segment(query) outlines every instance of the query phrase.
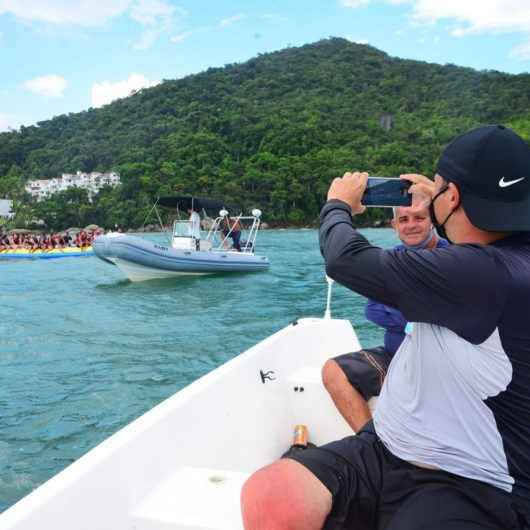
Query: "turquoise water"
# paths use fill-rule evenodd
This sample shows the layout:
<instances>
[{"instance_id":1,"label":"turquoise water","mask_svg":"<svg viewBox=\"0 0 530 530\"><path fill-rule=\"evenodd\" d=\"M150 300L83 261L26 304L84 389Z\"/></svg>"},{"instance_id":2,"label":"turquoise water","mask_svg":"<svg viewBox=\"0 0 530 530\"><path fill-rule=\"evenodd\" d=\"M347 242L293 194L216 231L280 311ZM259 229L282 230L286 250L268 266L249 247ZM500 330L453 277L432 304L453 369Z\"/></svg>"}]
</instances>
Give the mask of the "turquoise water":
<instances>
[{"instance_id":1,"label":"turquoise water","mask_svg":"<svg viewBox=\"0 0 530 530\"><path fill-rule=\"evenodd\" d=\"M0 262L0 273L3 285L0 309L0 462L0 511L5 509L123 426L184 386L299 317L324 315L326 284L315 230L269 230L258 236L258 253L267 255L271 262L270 272L257 274L212 276L133 283L124 280L119 270L93 257L35 261ZM363 319L364 299L336 285L333 291L332 316L352 320L364 346L382 342L382 331ZM387 247L396 243L394 232L388 229L368 229L362 232L374 243ZM163 235L150 236L164 242Z\"/></svg>"}]
</instances>

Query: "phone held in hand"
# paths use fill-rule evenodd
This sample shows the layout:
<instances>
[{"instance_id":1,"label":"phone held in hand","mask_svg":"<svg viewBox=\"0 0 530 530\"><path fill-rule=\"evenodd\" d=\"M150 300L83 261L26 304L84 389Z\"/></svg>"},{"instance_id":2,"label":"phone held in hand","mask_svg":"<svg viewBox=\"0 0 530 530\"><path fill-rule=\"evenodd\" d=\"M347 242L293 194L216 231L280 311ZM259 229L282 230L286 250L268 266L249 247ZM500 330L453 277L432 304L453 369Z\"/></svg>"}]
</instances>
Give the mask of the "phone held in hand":
<instances>
[{"instance_id":1,"label":"phone held in hand","mask_svg":"<svg viewBox=\"0 0 530 530\"><path fill-rule=\"evenodd\" d=\"M365 206L390 207L411 206L412 202L412 195L408 193L411 182L397 178L369 177L366 189L360 202Z\"/></svg>"}]
</instances>

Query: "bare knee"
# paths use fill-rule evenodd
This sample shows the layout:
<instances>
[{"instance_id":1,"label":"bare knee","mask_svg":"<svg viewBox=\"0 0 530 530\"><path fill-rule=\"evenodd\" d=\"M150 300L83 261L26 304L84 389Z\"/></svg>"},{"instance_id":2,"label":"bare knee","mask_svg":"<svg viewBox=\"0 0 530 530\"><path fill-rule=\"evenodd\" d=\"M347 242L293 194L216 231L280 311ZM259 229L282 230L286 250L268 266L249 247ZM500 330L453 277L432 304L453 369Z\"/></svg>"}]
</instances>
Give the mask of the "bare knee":
<instances>
[{"instance_id":1,"label":"bare knee","mask_svg":"<svg viewBox=\"0 0 530 530\"><path fill-rule=\"evenodd\" d=\"M335 388L339 385L343 385L344 383L348 383L347 379L342 369L336 361L332 359L328 359L324 365L322 369L322 380L324 385L328 392L332 393Z\"/></svg>"},{"instance_id":2,"label":"bare knee","mask_svg":"<svg viewBox=\"0 0 530 530\"><path fill-rule=\"evenodd\" d=\"M327 516L331 509L331 494L327 489L312 473L299 463L288 459L283 459L259 470L250 477L244 485L241 494L241 503L244 527L247 530L316 530L322 527Z\"/></svg>"}]
</instances>

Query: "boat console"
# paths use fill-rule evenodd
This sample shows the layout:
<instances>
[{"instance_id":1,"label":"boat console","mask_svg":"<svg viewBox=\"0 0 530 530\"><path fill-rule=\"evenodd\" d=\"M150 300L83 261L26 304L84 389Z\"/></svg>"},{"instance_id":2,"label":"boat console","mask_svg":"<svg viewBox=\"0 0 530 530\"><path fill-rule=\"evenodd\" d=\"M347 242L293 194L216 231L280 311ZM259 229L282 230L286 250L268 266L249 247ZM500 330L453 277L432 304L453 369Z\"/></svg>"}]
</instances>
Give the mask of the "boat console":
<instances>
[{"instance_id":1,"label":"boat console","mask_svg":"<svg viewBox=\"0 0 530 530\"><path fill-rule=\"evenodd\" d=\"M190 221L176 220L173 225L173 230L171 240L171 245L172 249L197 251L195 250L206 251L211 250L213 245L211 241L207 239L197 238L192 235L191 225Z\"/></svg>"},{"instance_id":2,"label":"boat console","mask_svg":"<svg viewBox=\"0 0 530 530\"><path fill-rule=\"evenodd\" d=\"M193 232L191 221L178 219L174 221L171 237L171 246L173 249L194 251L206 251L211 250L224 252L234 250L231 247L230 239L237 226L246 225L246 239L241 241L241 250L237 252L253 253L258 230L260 225L261 211L257 209L252 210L252 214L248 216L239 215L232 218L227 210L221 209L217 218L214 219L208 232L205 237L197 237L198 234ZM230 227L229 229L223 228L226 226Z\"/></svg>"}]
</instances>

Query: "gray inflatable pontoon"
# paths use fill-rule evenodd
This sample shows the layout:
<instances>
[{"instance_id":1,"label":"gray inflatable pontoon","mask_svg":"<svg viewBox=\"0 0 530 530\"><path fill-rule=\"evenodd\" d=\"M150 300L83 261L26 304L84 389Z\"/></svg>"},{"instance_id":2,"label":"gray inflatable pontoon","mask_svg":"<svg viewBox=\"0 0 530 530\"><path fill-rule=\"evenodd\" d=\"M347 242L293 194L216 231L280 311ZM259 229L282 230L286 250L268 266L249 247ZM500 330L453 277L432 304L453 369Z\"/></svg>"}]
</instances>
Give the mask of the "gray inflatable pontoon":
<instances>
[{"instance_id":1,"label":"gray inflatable pontoon","mask_svg":"<svg viewBox=\"0 0 530 530\"><path fill-rule=\"evenodd\" d=\"M208 199L199 199L191 197L167 197L158 199L154 206L176 207L178 212L179 206L192 213L189 220L175 220L168 246L139 237L117 233L112 233L96 238L92 245L95 254L104 261L114 264L132 281L140 281L186 275L201 275L217 273L248 272L265 271L269 266L269 260L264 256L254 255L255 242L260 225L261 211L255 208L250 216L230 217L228 211L222 208L204 238L201 232L201 219L197 212L201 210L205 213L222 203ZM244 230L247 240L240 241Z\"/></svg>"},{"instance_id":2,"label":"gray inflatable pontoon","mask_svg":"<svg viewBox=\"0 0 530 530\"><path fill-rule=\"evenodd\" d=\"M112 233L107 235L99 236L93 243L93 250L100 259L114 264L132 281L139 281L164 278L182 275L196 275L229 272L250 272L267 270L269 266L269 261L266 257L255 255L251 252L241 252L229 250L205 250L179 249L159 244L139 237L122 234Z\"/></svg>"}]
</instances>

